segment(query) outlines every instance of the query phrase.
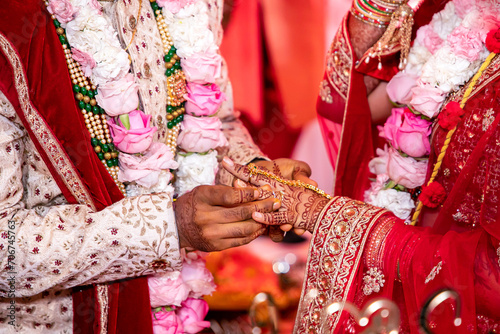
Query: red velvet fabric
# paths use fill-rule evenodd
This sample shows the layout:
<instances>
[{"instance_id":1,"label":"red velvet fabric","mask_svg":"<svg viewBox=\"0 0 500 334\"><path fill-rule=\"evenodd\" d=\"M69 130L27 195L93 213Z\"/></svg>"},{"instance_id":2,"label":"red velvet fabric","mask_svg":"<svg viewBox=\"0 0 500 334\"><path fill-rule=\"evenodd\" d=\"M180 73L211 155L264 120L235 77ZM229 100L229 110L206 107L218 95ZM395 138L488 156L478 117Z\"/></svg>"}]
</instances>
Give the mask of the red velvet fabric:
<instances>
[{"instance_id":1,"label":"red velvet fabric","mask_svg":"<svg viewBox=\"0 0 500 334\"><path fill-rule=\"evenodd\" d=\"M123 197L90 145L90 137L74 99L72 86L61 45L52 22L43 2L39 0L10 0L0 6L0 31L12 44L20 57L27 80L30 102L39 114L39 119L45 122L62 145L66 154L71 160L78 171L82 180L92 197L93 205L99 210L119 200ZM109 312L112 320L108 329L109 333L138 333L152 333L149 298L146 278L141 278L121 283L114 283L110 289L110 305ZM8 58L2 53L0 57L0 89L14 106L35 145L68 202L77 205L77 201L59 175L46 154L44 144L38 141L25 118L19 102L14 80L12 68ZM99 317L95 315L95 303L94 288L85 288L74 291L74 333L92 333L100 326Z\"/></svg>"}]
</instances>

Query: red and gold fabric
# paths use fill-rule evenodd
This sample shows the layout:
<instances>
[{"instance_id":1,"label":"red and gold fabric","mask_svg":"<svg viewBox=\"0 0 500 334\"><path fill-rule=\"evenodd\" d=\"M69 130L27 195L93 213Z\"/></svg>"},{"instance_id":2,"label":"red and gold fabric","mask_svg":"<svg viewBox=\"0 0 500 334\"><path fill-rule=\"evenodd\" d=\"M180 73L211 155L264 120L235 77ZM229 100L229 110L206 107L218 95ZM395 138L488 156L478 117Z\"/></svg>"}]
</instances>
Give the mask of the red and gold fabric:
<instances>
[{"instance_id":1,"label":"red and gold fabric","mask_svg":"<svg viewBox=\"0 0 500 334\"><path fill-rule=\"evenodd\" d=\"M347 223L352 229L360 223L335 214L328 217L325 212L341 211L344 207L333 202L325 211L315 230L308 267L308 274L296 326L296 333L320 332L319 322L315 322L315 307L320 310L334 302L352 302L360 308L372 298L387 297L397 303L401 312L401 333L418 333L420 312L428 298L441 289L452 289L458 293L461 303L461 323L457 328L454 324L454 306L450 303L443 303L428 317L428 325L436 333L487 333L500 327L500 313L487 305L500 303L500 214L500 199L497 195L499 180L498 167L500 135L500 116L496 107L500 90L500 61L498 55L481 76L464 108L465 114L453 137L436 180L443 186L447 195L442 205L434 209L425 208L416 227L406 225L389 214L378 218L376 212L368 213L371 205L355 204L360 212L367 213L372 228L365 230L367 241L350 248L344 243L339 254L350 253L363 257L364 261L330 261L331 254L325 237L335 235L335 228L340 223ZM371 118L363 76L369 75L387 82L397 71L397 53L390 53L382 58L382 70L375 69L378 61L363 62L364 57L358 60L352 50L346 18L337 35L328 56L324 85L318 100L318 112L330 158L336 169L335 195L361 199L369 185L368 165L378 144ZM326 322L329 333L355 332L361 329L347 313L335 312ZM434 12L439 11L445 3L426 1L415 15L417 27L427 22ZM372 268L384 274L385 283L379 292L366 293L364 280ZM433 166L448 131L436 126L433 133L429 166ZM331 158L337 156L337 143L330 141L329 126L334 122L343 124L342 137L336 161ZM332 263L334 268L349 267L348 274L343 282L332 281L329 273L324 269ZM311 290L322 291L321 282L327 282L336 295L318 294L312 302L307 295ZM450 100L460 101L463 91L457 91Z\"/></svg>"}]
</instances>

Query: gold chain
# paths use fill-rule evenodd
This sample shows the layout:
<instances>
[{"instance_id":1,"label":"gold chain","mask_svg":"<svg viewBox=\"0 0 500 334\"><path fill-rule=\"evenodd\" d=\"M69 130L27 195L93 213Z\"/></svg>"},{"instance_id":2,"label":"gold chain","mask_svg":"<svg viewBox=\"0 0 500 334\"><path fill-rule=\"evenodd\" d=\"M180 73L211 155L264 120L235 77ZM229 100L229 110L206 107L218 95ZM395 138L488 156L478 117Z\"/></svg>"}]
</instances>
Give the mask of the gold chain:
<instances>
[{"instance_id":1,"label":"gold chain","mask_svg":"<svg viewBox=\"0 0 500 334\"><path fill-rule=\"evenodd\" d=\"M332 199L333 197L322 190L312 185L306 183L299 180L289 180L283 179L273 174L266 171L260 169L252 163L247 165L247 166L251 175L255 175L259 174L265 176L278 182L290 186L295 187L299 187L309 189L315 192L320 195L325 197L328 199Z\"/></svg>"}]
</instances>

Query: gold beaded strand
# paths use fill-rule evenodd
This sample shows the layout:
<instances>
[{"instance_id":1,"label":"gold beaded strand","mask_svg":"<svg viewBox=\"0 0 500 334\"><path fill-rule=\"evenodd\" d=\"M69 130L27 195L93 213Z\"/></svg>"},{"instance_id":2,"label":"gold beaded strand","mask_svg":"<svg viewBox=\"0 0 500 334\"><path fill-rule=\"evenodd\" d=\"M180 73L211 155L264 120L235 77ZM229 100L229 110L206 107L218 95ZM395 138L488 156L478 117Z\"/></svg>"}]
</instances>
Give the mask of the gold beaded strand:
<instances>
[{"instance_id":1,"label":"gold beaded strand","mask_svg":"<svg viewBox=\"0 0 500 334\"><path fill-rule=\"evenodd\" d=\"M119 167L115 165L109 166L108 162L118 158L118 153L109 149L110 145L113 148L111 134L107 122L105 113L95 113L92 108L99 108L94 96L83 94L80 90L87 92L95 91L97 87L89 81L91 80L84 75L79 63L73 59L72 53L66 38L65 31L61 26L54 14L50 16L53 21L63 49L70 77L74 86L75 91L75 86L79 87L78 92L75 93L75 98L78 102L84 121L93 143L99 143L103 145L93 145L94 150L97 155L103 153L101 161L116 184L122 193L125 194L125 185L118 180L118 175ZM45 4L48 8L49 4L47 0ZM102 152L104 146L107 152ZM90 109L82 108L83 105Z\"/></svg>"},{"instance_id":2,"label":"gold beaded strand","mask_svg":"<svg viewBox=\"0 0 500 334\"><path fill-rule=\"evenodd\" d=\"M333 197L322 190L310 184L308 184L299 180L291 180L283 179L273 174L266 171L259 169L254 163L248 163L247 167L249 171L250 175L257 175L259 174L283 184L294 187L300 187L309 189L315 192L320 195L325 197L328 199L332 199Z\"/></svg>"},{"instance_id":3,"label":"gold beaded strand","mask_svg":"<svg viewBox=\"0 0 500 334\"><path fill-rule=\"evenodd\" d=\"M163 47L167 81L166 83L168 96L167 99L167 121L168 133L166 143L175 155L177 148L177 139L180 129L180 123L183 119L183 115L185 112L184 104L185 100L184 96L187 94L185 73L180 69L180 58L176 53L175 47L166 23L159 6L155 0L149 0L155 16Z\"/></svg>"}]
</instances>

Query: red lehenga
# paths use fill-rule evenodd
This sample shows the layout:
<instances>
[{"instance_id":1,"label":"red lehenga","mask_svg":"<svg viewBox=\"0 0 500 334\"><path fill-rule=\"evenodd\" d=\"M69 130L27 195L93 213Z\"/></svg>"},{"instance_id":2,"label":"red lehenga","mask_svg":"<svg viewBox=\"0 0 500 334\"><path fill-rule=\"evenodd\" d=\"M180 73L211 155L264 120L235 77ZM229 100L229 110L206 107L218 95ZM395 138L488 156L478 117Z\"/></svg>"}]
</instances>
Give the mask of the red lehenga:
<instances>
[{"instance_id":1,"label":"red lehenga","mask_svg":"<svg viewBox=\"0 0 500 334\"><path fill-rule=\"evenodd\" d=\"M395 74L397 61L394 50L389 50L383 58L383 70L377 70L377 60L366 64L364 58L357 60L350 43L345 19L329 51L326 73L318 101L318 111L327 147L331 151L336 150L336 144L329 141L329 124L342 121L343 131L337 161L332 161L336 168L335 195L349 197L336 197L321 213L311 243L306 277L294 333L334 333L357 332L363 330L345 310L326 312L332 302L350 302L360 308L374 298L386 297L397 303L401 312L400 333L420 333L420 312L429 298L440 289L452 289L460 295L461 309L457 310L454 302L441 303L429 316L425 322L433 333L487 333L500 331L500 129L500 56L495 58L477 83L464 109L466 113L453 137L436 180L444 186L448 197L440 208L424 210L416 227L407 225L387 211L362 203L363 194L369 185L368 161L373 157L377 141L373 134L363 75L368 74L387 81ZM431 169L444 141L447 131L436 126L432 140ZM416 25L426 24L434 13L446 4L428 4L416 13ZM459 326L454 325L455 311L459 311L461 322ZM463 91L459 91L449 101L460 101ZM381 284L379 273L383 273L385 282Z\"/></svg>"}]
</instances>

